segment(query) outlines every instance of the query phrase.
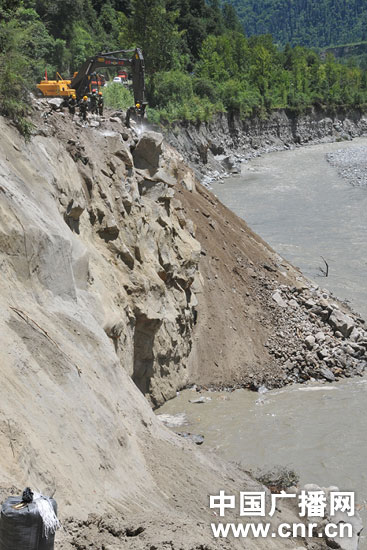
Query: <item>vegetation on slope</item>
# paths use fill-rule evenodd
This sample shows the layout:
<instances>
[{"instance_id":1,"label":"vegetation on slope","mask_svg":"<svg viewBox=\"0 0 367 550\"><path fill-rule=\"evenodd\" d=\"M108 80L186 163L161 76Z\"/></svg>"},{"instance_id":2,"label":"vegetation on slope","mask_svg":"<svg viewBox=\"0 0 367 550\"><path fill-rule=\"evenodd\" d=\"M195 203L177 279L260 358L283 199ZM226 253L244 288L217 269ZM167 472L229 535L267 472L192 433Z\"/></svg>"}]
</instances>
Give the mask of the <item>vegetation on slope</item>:
<instances>
[{"instance_id":1,"label":"vegetation on slope","mask_svg":"<svg viewBox=\"0 0 367 550\"><path fill-rule=\"evenodd\" d=\"M251 35L270 33L274 36L275 41L280 44L302 45L311 47L335 45L362 41L367 39L367 4L362 0L265 0L260 2L256 0L232 0L243 25L246 34Z\"/></svg>"},{"instance_id":2,"label":"vegetation on slope","mask_svg":"<svg viewBox=\"0 0 367 550\"><path fill-rule=\"evenodd\" d=\"M24 133L29 130L26 122L27 104L27 89L32 89L47 68L49 77L53 77L57 69L64 77L72 74L88 56L100 51L141 47L145 56L147 75L148 115L153 121L208 120L218 111L237 112L244 117L254 114L265 117L273 108L287 108L299 112L313 105L335 108L364 107L367 102L367 81L366 72L354 66L338 64L330 54L323 61L317 53L299 46L277 49L270 35L246 37L243 33L236 12L231 4L220 5L219 0L110 0L63 0L4 0L0 9L0 110L13 118ZM126 108L129 96L124 89L115 87L106 90L106 103L114 107Z\"/></svg>"}]
</instances>

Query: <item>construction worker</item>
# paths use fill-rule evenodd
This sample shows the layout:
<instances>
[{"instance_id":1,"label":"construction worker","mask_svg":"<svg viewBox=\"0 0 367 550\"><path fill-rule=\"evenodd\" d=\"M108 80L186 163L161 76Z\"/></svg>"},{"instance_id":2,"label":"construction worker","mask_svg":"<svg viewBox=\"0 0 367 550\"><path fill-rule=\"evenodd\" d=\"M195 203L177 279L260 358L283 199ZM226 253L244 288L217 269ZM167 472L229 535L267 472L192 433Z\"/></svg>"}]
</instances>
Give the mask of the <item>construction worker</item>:
<instances>
[{"instance_id":1,"label":"construction worker","mask_svg":"<svg viewBox=\"0 0 367 550\"><path fill-rule=\"evenodd\" d=\"M92 114L96 114L97 112L97 103L98 97L96 91L96 89L93 89L90 98L90 110Z\"/></svg>"},{"instance_id":2,"label":"construction worker","mask_svg":"<svg viewBox=\"0 0 367 550\"><path fill-rule=\"evenodd\" d=\"M68 104L69 114L73 116L75 115L77 103L76 96L77 95L73 94L72 95L69 99Z\"/></svg>"},{"instance_id":3,"label":"construction worker","mask_svg":"<svg viewBox=\"0 0 367 550\"><path fill-rule=\"evenodd\" d=\"M101 116L103 116L104 100L102 92L100 91L98 94L98 114Z\"/></svg>"},{"instance_id":4,"label":"construction worker","mask_svg":"<svg viewBox=\"0 0 367 550\"><path fill-rule=\"evenodd\" d=\"M79 105L79 114L83 121L86 121L87 119L88 101L88 97L86 96L84 96L81 101Z\"/></svg>"}]
</instances>

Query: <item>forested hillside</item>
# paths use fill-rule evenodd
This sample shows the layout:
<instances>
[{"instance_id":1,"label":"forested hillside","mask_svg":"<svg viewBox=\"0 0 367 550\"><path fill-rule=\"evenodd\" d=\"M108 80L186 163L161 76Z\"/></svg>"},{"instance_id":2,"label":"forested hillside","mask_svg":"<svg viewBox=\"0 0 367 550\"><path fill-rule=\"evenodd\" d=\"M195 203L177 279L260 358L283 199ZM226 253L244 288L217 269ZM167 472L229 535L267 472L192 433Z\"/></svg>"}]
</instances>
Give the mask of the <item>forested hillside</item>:
<instances>
[{"instance_id":1,"label":"forested hillside","mask_svg":"<svg viewBox=\"0 0 367 550\"><path fill-rule=\"evenodd\" d=\"M284 45L288 43L293 45L298 44L313 47L343 44L365 40L367 36L367 0L232 0L247 35L271 33L277 43Z\"/></svg>"},{"instance_id":2,"label":"forested hillside","mask_svg":"<svg viewBox=\"0 0 367 550\"><path fill-rule=\"evenodd\" d=\"M227 4L221 5L218 0L136 0L31 0L3 0L0 9L0 111L12 117L23 132L27 133L27 90L33 90L47 68L49 78L54 78L57 70L65 77L71 75L87 57L101 51L142 47L146 63L147 81L148 116L153 122L183 120L208 120L217 112L237 112L243 117L253 115L264 117L274 108L287 108L299 112L313 105L337 109L355 107L364 108L367 102L367 81L366 72L356 67L339 65L330 54L324 61L313 51L300 47L276 47L270 35L248 37L244 34L233 6ZM126 107L126 89L119 85L110 85L104 92L113 107Z\"/></svg>"}]
</instances>

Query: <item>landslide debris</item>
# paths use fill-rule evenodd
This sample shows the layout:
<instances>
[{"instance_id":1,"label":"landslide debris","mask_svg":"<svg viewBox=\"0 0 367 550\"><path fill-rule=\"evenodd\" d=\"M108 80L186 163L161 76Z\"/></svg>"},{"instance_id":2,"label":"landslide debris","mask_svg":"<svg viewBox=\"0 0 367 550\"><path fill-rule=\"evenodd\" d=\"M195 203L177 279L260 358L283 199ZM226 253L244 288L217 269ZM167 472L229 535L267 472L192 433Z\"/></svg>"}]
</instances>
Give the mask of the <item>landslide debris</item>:
<instances>
[{"instance_id":1,"label":"landslide debris","mask_svg":"<svg viewBox=\"0 0 367 550\"><path fill-rule=\"evenodd\" d=\"M188 193L184 188L176 191L185 209L186 216L191 216L195 229L195 235L202 247L199 268L203 283L198 293L197 322L194 329L194 340L190 360L193 381L204 387L246 387L257 389L263 385L269 388L279 387L291 382L302 382L312 379L330 381L347 376L362 375L367 365L367 333L364 320L330 293L304 277L300 272L277 254L239 218L229 210L208 190L198 185L196 194Z\"/></svg>"},{"instance_id":2,"label":"landslide debris","mask_svg":"<svg viewBox=\"0 0 367 550\"><path fill-rule=\"evenodd\" d=\"M140 133L126 129L119 113L84 125L61 112L51 111L44 100L33 102L35 131L30 143L25 143L10 123L0 118L0 256L2 279L0 298L0 355L2 367L0 424L2 495L28 484L56 497L65 527L58 540L60 550L99 548L183 549L244 547L241 540L214 541L209 522L218 519L208 507L208 495L224 489L231 495L243 490L261 490L261 485L236 467L199 452L194 443L170 433L155 417L147 400L156 405L175 395L176 390L193 380L213 384L239 383L256 387L262 380L274 385L287 382L285 365L265 344L285 320L284 307L271 297L276 291L289 307L288 288L308 286L298 272L282 260L239 219L199 186L180 156L154 132ZM247 548L292 548L294 540L247 541ZM286 506L276 519L290 522L298 516ZM240 520L234 511L227 519ZM361 322L352 318L357 331Z\"/></svg>"}]
</instances>

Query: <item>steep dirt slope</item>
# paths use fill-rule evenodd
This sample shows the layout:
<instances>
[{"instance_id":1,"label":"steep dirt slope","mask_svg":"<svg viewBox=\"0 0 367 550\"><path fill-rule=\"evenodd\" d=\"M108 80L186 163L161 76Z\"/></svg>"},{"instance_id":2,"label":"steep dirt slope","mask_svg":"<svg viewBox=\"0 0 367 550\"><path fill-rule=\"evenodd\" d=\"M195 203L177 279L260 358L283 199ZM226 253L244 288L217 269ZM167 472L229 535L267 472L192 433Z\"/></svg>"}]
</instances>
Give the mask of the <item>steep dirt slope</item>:
<instances>
[{"instance_id":1,"label":"steep dirt slope","mask_svg":"<svg viewBox=\"0 0 367 550\"><path fill-rule=\"evenodd\" d=\"M136 146L133 159L123 137L135 144L119 121L102 123L102 127L81 128L57 113L46 118L35 115L36 133L27 145L7 122L0 118L1 151L0 162L0 255L1 277L0 310L0 359L1 369L0 448L1 496L28 485L56 496L65 528L58 536L57 548L68 550L75 548L163 548L178 549L242 547L241 541L214 542L208 525L214 516L208 508L208 495L226 487L229 493L259 486L244 473L201 454L194 445L169 432L154 415L142 391L150 391L153 401L168 397L185 378L185 363L190 350L195 301L191 286L195 283L200 246L185 227L180 204L174 204L171 193L172 175L191 186L191 174L176 164L173 152L158 177L153 154L160 148L158 136L151 136L147 156L143 137ZM274 540L264 543L248 542L247 548L291 548L292 543ZM293 512L283 512L282 517L293 518Z\"/></svg>"},{"instance_id":2,"label":"steep dirt slope","mask_svg":"<svg viewBox=\"0 0 367 550\"><path fill-rule=\"evenodd\" d=\"M302 275L278 256L269 246L250 230L246 224L224 206L207 190L198 186L198 192L194 197L183 190L179 190L180 197L197 229L195 234L202 245L202 258L200 264L200 272L204 282L198 296L198 322L194 338L194 345L191 357L195 374L193 378L200 384L230 385L238 383L257 387L263 383L271 386L284 383L284 375L282 370L269 353L265 345L268 338L277 328L277 321L280 313L270 295L270 288L284 283L301 286Z\"/></svg>"}]
</instances>

